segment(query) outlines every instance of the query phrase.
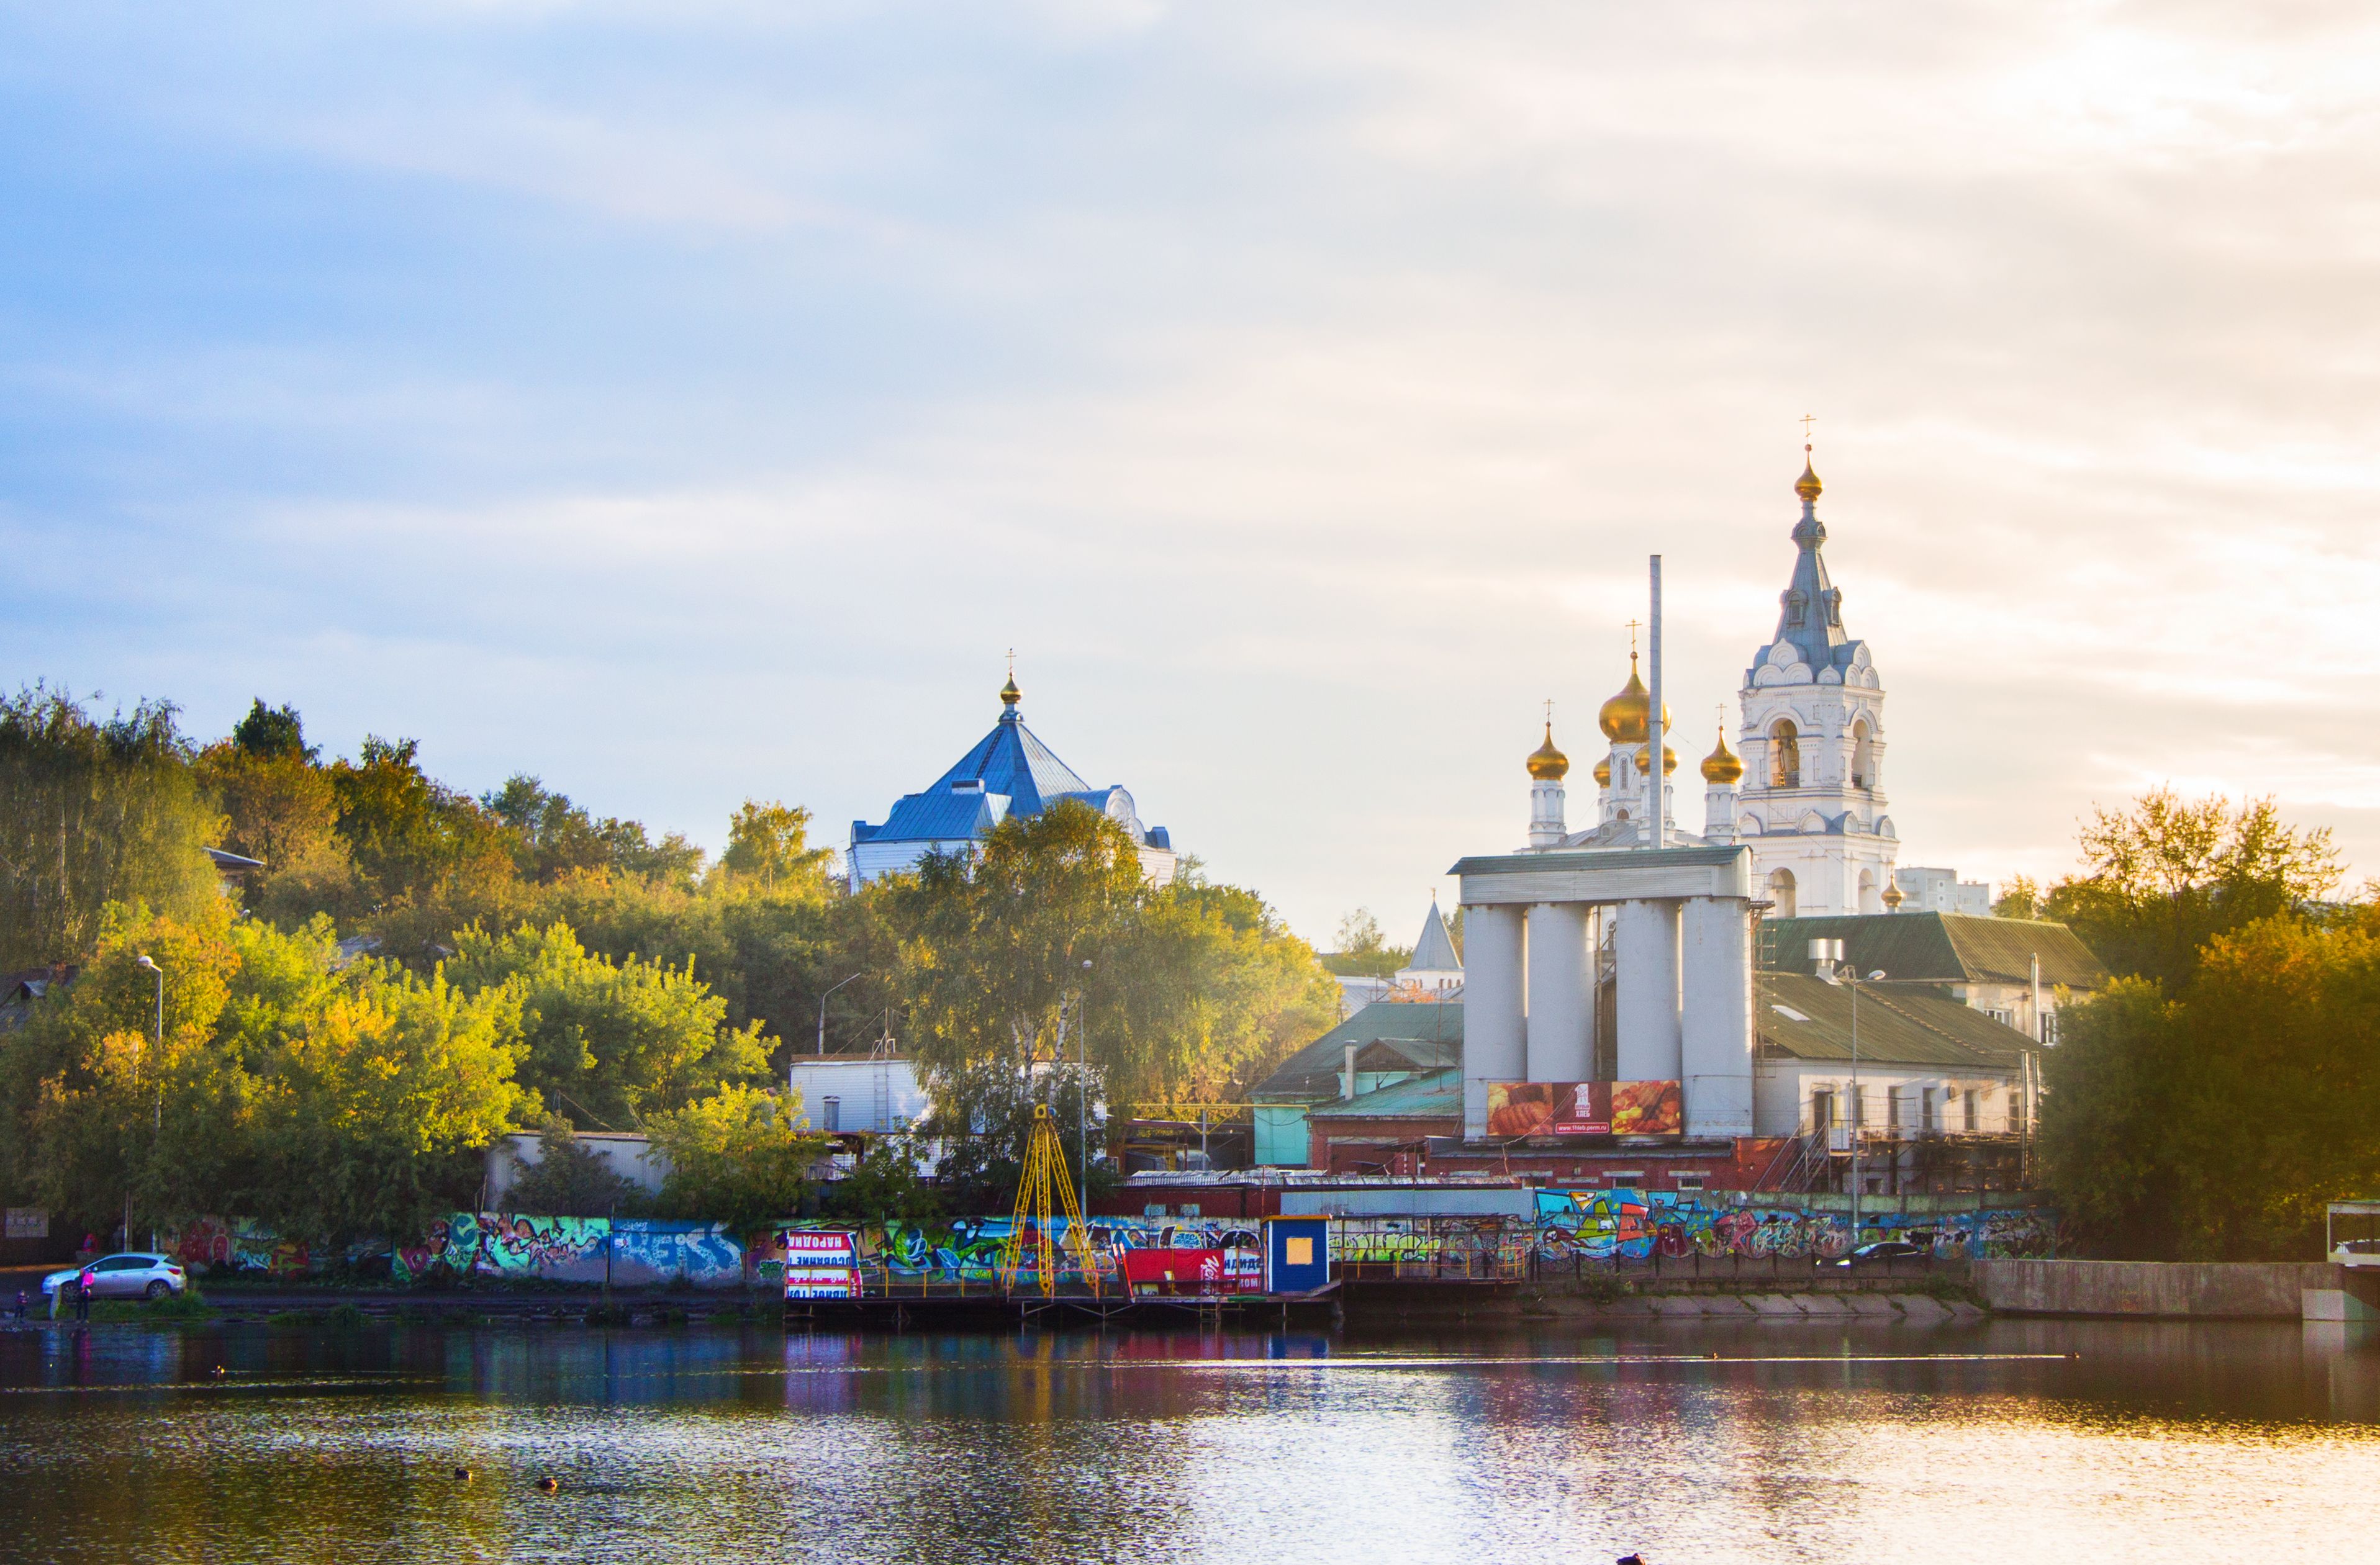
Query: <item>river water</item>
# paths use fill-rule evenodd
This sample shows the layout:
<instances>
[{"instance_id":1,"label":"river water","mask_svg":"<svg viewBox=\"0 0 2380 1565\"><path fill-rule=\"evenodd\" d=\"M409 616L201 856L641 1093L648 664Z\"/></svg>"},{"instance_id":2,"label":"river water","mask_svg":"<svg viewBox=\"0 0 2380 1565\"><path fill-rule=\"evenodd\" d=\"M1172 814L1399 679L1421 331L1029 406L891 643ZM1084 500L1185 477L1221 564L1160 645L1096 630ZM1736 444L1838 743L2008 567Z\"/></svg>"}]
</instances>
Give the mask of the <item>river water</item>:
<instances>
[{"instance_id":1,"label":"river water","mask_svg":"<svg viewBox=\"0 0 2380 1565\"><path fill-rule=\"evenodd\" d=\"M1159 1333L850 1336L711 1328L379 1328L350 1334L47 1328L0 1334L0 1557L18 1560L831 1560L1607 1561L1636 1550L1648 1561L2340 1560L2371 1557L2380 1482L2380 1343L2338 1328L1998 1321L1938 1328L1661 1325L1455 1336Z\"/></svg>"}]
</instances>

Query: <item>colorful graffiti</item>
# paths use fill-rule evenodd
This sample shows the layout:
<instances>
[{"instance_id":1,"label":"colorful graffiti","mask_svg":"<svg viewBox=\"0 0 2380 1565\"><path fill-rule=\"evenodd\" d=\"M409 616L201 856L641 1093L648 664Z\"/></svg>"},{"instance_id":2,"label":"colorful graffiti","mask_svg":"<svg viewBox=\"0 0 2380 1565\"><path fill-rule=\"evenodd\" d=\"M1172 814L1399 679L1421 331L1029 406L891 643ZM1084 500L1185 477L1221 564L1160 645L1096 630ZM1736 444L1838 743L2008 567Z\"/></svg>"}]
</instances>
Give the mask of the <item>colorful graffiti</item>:
<instances>
[{"instance_id":1,"label":"colorful graffiti","mask_svg":"<svg viewBox=\"0 0 2380 1565\"><path fill-rule=\"evenodd\" d=\"M1849 1214L1767 1202L1756 1196L1741 1205L1694 1193L1614 1190L1537 1192L1536 1254L1546 1260L1713 1256L1839 1259L1857 1245L1893 1240L1909 1243L1939 1259L2053 1255L2058 1236L2056 1214L2035 1208L1970 1210L1948 1213L1864 1212L1854 1236Z\"/></svg>"},{"instance_id":2,"label":"colorful graffiti","mask_svg":"<svg viewBox=\"0 0 2380 1565\"><path fill-rule=\"evenodd\" d=\"M215 1268L278 1276L300 1275L312 1269L315 1261L305 1243L283 1240L253 1220L199 1218L170 1238L167 1247L186 1268L200 1275Z\"/></svg>"},{"instance_id":3,"label":"colorful graffiti","mask_svg":"<svg viewBox=\"0 0 2380 1565\"><path fill-rule=\"evenodd\" d=\"M681 1282L698 1288L735 1287L745 1280L745 1246L722 1225L652 1219L552 1217L457 1212L433 1223L417 1244L396 1247L391 1272L400 1281L471 1277L588 1283L612 1282L631 1288Z\"/></svg>"},{"instance_id":4,"label":"colorful graffiti","mask_svg":"<svg viewBox=\"0 0 2380 1565\"><path fill-rule=\"evenodd\" d=\"M803 1221L777 1225L767 1246L752 1257L755 1283L782 1280L786 1234L828 1230L854 1232L861 1268L900 1287L953 1283L990 1283L999 1280L1001 1257L1014 1223L1009 1217L953 1219L923 1223L901 1221L860 1225ZM1103 1283L1121 1280L1123 1253L1141 1249L1215 1250L1225 1253L1227 1273L1235 1280L1260 1276L1261 1261L1257 1226L1244 1219L1111 1217L1085 1219L1091 1250ZM1063 1251L1070 1219L1054 1218L1052 1238Z\"/></svg>"}]
</instances>

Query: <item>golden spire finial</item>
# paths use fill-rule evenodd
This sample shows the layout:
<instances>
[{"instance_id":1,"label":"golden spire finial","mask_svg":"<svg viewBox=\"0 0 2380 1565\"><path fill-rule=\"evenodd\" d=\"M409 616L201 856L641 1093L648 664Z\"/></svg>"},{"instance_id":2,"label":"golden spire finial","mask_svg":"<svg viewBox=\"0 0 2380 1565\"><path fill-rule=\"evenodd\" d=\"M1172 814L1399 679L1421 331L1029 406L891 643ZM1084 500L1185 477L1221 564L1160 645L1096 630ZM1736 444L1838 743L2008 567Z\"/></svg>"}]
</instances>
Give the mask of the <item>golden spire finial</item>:
<instances>
[{"instance_id":1,"label":"golden spire finial","mask_svg":"<svg viewBox=\"0 0 2380 1565\"><path fill-rule=\"evenodd\" d=\"M1732 786L1741 780L1743 770L1742 761L1729 747L1725 734L1726 709L1723 703L1718 707L1718 736L1715 749L1700 762L1701 772L1706 782L1716 786Z\"/></svg>"},{"instance_id":2,"label":"golden spire finial","mask_svg":"<svg viewBox=\"0 0 2380 1565\"><path fill-rule=\"evenodd\" d=\"M1527 758L1526 768L1533 780L1560 782L1566 774L1569 768L1567 758L1556 746L1552 738L1550 719L1554 702L1548 698L1546 703L1547 717L1544 741L1540 747Z\"/></svg>"},{"instance_id":3,"label":"golden spire finial","mask_svg":"<svg viewBox=\"0 0 2380 1565\"><path fill-rule=\"evenodd\" d=\"M1021 692L1014 679L1015 649L1012 646L1007 652L1007 661L1008 674L1006 682L1000 693L1000 698L1005 708L1013 710L1021 699Z\"/></svg>"},{"instance_id":4,"label":"golden spire finial","mask_svg":"<svg viewBox=\"0 0 2380 1565\"><path fill-rule=\"evenodd\" d=\"M1814 504L1821 493L1823 486L1814 469L1813 457L1814 449L1809 427L1815 419L1815 415L1803 415L1801 421L1804 424L1805 445L1805 469L1794 485L1795 491L1805 505Z\"/></svg>"}]
</instances>

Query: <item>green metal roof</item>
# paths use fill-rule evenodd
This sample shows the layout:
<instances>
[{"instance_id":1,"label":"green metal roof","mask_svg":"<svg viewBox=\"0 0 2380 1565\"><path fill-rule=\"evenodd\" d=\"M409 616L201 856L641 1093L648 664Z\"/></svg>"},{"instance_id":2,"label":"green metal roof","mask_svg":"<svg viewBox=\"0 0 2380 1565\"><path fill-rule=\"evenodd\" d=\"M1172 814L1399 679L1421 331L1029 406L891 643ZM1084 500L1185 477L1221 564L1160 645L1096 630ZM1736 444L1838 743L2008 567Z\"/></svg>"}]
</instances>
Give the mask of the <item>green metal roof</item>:
<instances>
[{"instance_id":1,"label":"green metal roof","mask_svg":"<svg viewBox=\"0 0 2380 1565\"><path fill-rule=\"evenodd\" d=\"M1314 1107L1308 1110L1308 1119L1393 1120L1398 1119L1432 1120L1460 1119L1462 1112L1462 1079L1459 1068L1431 1072L1357 1097Z\"/></svg>"},{"instance_id":2,"label":"green metal roof","mask_svg":"<svg viewBox=\"0 0 2380 1565\"><path fill-rule=\"evenodd\" d=\"M1338 1097L1347 1045L1357 1045L1359 1072L1428 1071L1460 1067L1463 1029L1462 1002L1382 1001L1372 1002L1295 1053L1254 1090L1253 1098L1261 1101L1313 1102Z\"/></svg>"},{"instance_id":3,"label":"green metal roof","mask_svg":"<svg viewBox=\"0 0 2380 1565\"><path fill-rule=\"evenodd\" d=\"M1814 939L1840 939L1846 943L1846 960L1863 973L1881 969L1895 982L1970 983L2027 983L2032 957L2039 956L2043 985L2093 991L2107 983L2108 974L2070 928L2059 923L1927 912L1924 913L1769 919L1761 923L1761 964L1771 971L1808 973L1807 945Z\"/></svg>"},{"instance_id":4,"label":"green metal roof","mask_svg":"<svg viewBox=\"0 0 2380 1565\"><path fill-rule=\"evenodd\" d=\"M2023 1033L1966 1005L1923 989L1863 984L1857 994L1858 1056L1864 1062L2015 1073L2023 1051L2039 1047ZM1852 1056L1852 989L1806 975L1764 972L1756 977L1754 1025L1762 1049L1804 1060L1849 1060Z\"/></svg>"}]
</instances>

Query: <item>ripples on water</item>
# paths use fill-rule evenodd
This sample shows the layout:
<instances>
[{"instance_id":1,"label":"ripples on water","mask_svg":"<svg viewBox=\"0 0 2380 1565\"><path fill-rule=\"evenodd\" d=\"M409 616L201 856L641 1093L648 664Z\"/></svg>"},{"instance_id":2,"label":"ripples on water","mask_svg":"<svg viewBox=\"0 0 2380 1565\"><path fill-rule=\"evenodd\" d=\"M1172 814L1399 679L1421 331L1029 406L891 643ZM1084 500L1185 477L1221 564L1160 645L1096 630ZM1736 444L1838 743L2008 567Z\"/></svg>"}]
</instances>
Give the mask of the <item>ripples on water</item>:
<instances>
[{"instance_id":1,"label":"ripples on water","mask_svg":"<svg viewBox=\"0 0 2380 1565\"><path fill-rule=\"evenodd\" d=\"M750 1331L388 1328L341 1338L230 1331L38 1330L0 1336L0 1553L23 1560L1604 1560L1638 1549L1650 1560L2343 1560L2364 1556L2380 1471L2380 1344L2294 1326L2004 1322L1960 1329L1670 1327L1463 1339L1168 1334L852 1337Z\"/></svg>"}]
</instances>

